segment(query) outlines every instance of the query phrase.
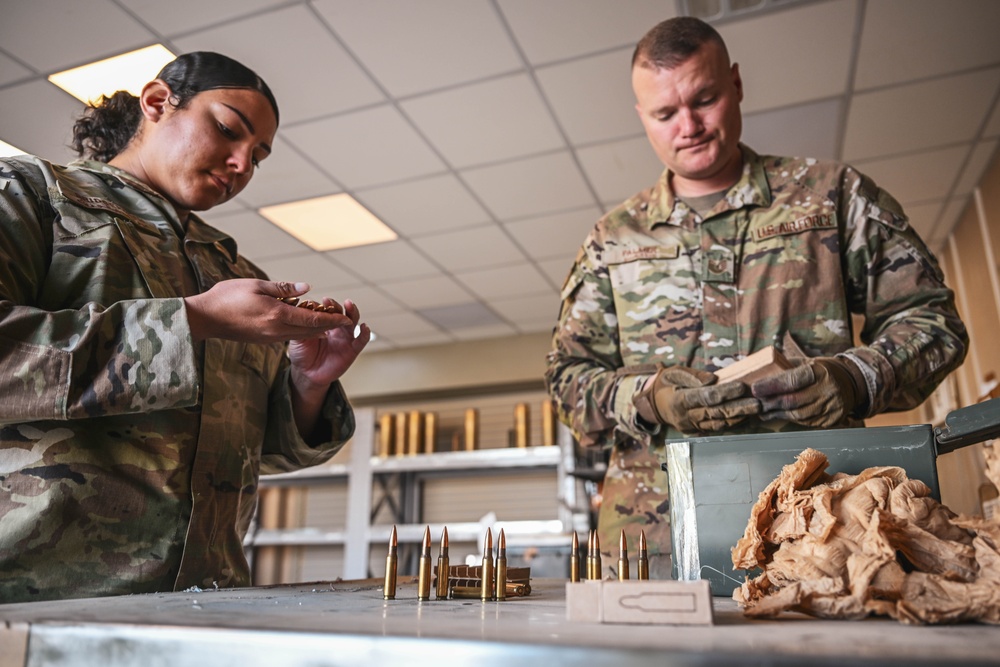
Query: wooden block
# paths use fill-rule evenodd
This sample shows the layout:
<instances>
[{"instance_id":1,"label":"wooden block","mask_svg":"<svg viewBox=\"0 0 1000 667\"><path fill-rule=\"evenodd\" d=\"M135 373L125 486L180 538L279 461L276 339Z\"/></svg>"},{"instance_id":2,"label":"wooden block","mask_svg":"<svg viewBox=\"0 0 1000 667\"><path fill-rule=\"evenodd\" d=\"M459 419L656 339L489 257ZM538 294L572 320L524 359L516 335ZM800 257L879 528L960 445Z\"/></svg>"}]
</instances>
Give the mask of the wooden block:
<instances>
[{"instance_id":1,"label":"wooden block","mask_svg":"<svg viewBox=\"0 0 1000 667\"><path fill-rule=\"evenodd\" d=\"M784 355L772 346L769 346L715 372L719 383L734 381L739 381L749 384L757 380L794 367Z\"/></svg>"},{"instance_id":2,"label":"wooden block","mask_svg":"<svg viewBox=\"0 0 1000 667\"><path fill-rule=\"evenodd\" d=\"M663 580L625 581L602 580L566 584L567 620L572 621L623 624L664 625L712 625L714 621L710 586L708 580L684 581Z\"/></svg>"}]
</instances>

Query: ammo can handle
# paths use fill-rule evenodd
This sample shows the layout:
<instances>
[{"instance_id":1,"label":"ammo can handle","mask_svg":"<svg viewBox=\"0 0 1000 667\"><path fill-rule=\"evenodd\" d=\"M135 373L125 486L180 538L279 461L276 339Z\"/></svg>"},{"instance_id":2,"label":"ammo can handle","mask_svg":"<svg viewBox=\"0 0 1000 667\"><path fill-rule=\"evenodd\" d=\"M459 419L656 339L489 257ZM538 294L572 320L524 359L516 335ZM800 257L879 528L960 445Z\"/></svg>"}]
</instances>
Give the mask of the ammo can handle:
<instances>
[{"instance_id":1,"label":"ammo can handle","mask_svg":"<svg viewBox=\"0 0 1000 667\"><path fill-rule=\"evenodd\" d=\"M996 398L953 411L947 415L944 426L934 429L936 450L938 455L945 454L966 446L1000 436L1000 398Z\"/></svg>"}]
</instances>

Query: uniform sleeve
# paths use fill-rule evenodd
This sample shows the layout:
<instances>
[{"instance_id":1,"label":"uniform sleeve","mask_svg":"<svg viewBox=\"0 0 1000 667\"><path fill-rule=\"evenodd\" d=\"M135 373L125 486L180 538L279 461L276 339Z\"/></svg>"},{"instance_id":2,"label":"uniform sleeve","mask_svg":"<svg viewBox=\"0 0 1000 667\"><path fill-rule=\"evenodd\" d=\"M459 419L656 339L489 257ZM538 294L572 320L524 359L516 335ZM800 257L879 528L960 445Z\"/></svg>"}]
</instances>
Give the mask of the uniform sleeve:
<instances>
[{"instance_id":1,"label":"uniform sleeve","mask_svg":"<svg viewBox=\"0 0 1000 667\"><path fill-rule=\"evenodd\" d=\"M92 302L78 309L46 310L36 306L45 281L60 281L60 276L48 275L52 248L53 212L44 193L8 163L0 161L0 395L5 396L0 412L0 424L51 419L64 420L148 411L153 406L164 409L190 406L197 402L199 384L195 356L182 299L137 299L118 302L106 307Z\"/></svg>"},{"instance_id":2,"label":"uniform sleeve","mask_svg":"<svg viewBox=\"0 0 1000 667\"><path fill-rule=\"evenodd\" d=\"M293 417L290 387L290 368L286 359L271 395L268 418L261 459L261 472L265 474L288 472L324 463L334 456L353 435L355 427L354 412L339 381L334 382L328 391L317 427L324 435L323 442L314 446L305 442L299 433Z\"/></svg>"},{"instance_id":3,"label":"uniform sleeve","mask_svg":"<svg viewBox=\"0 0 1000 667\"><path fill-rule=\"evenodd\" d=\"M561 292L562 304L550 351L547 357L546 386L555 401L559 418L570 427L583 446L610 446L615 443L615 430L641 441L648 441L649 435L659 429L648 430L641 425L632 398L649 376L649 372L633 374L622 368L617 318L608 270L595 259L597 244L592 234L580 251Z\"/></svg>"},{"instance_id":4,"label":"uniform sleeve","mask_svg":"<svg viewBox=\"0 0 1000 667\"><path fill-rule=\"evenodd\" d=\"M961 365L968 349L968 334L955 306L954 294L944 283L943 275L935 258L909 223L897 201L866 177L848 170L845 190L849 198L844 204L848 212L846 265L850 311L864 315L864 325L859 337L864 344L844 353L861 368L868 385L870 404L866 417L882 412L913 409L928 397L946 376Z\"/></svg>"}]
</instances>

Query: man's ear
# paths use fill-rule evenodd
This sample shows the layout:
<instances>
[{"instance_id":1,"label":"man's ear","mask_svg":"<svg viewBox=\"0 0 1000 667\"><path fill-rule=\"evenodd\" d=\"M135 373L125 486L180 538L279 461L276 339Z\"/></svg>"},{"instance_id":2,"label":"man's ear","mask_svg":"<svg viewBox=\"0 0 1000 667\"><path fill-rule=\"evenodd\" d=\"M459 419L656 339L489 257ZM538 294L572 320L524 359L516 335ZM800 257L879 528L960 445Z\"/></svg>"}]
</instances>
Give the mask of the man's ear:
<instances>
[{"instance_id":1,"label":"man's ear","mask_svg":"<svg viewBox=\"0 0 1000 667\"><path fill-rule=\"evenodd\" d=\"M742 103L744 95L743 85L739 70L738 63L733 63L731 70L733 82L738 92L738 100Z\"/></svg>"},{"instance_id":2,"label":"man's ear","mask_svg":"<svg viewBox=\"0 0 1000 667\"><path fill-rule=\"evenodd\" d=\"M140 104L144 117L151 122L157 122L165 115L172 96L172 92L169 86L163 81L159 79L155 79L144 86L140 94Z\"/></svg>"}]
</instances>

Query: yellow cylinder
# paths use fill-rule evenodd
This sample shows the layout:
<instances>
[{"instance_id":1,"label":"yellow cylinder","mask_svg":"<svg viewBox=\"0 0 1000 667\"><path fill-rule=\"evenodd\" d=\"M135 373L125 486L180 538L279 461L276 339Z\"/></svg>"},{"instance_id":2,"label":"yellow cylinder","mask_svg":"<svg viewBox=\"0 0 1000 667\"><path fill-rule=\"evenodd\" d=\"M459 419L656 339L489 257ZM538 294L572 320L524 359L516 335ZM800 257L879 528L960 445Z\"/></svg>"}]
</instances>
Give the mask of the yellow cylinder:
<instances>
[{"instance_id":1,"label":"yellow cylinder","mask_svg":"<svg viewBox=\"0 0 1000 667\"><path fill-rule=\"evenodd\" d=\"M470 408L465 411L465 427L464 431L465 435L465 450L470 451L478 449L479 433L479 418L478 409L474 408Z\"/></svg>"},{"instance_id":2,"label":"yellow cylinder","mask_svg":"<svg viewBox=\"0 0 1000 667\"><path fill-rule=\"evenodd\" d=\"M529 444L530 438L529 415L529 408L527 403L518 403L515 407L515 446L519 448L526 448Z\"/></svg>"},{"instance_id":3,"label":"yellow cylinder","mask_svg":"<svg viewBox=\"0 0 1000 667\"><path fill-rule=\"evenodd\" d=\"M550 400L543 400L541 405L542 446L552 446L556 444L556 425L554 403Z\"/></svg>"},{"instance_id":4,"label":"yellow cylinder","mask_svg":"<svg viewBox=\"0 0 1000 667\"><path fill-rule=\"evenodd\" d=\"M406 452L407 420L405 412L401 412L394 415L395 421L395 439L394 452L395 456L403 456Z\"/></svg>"},{"instance_id":5,"label":"yellow cylinder","mask_svg":"<svg viewBox=\"0 0 1000 667\"><path fill-rule=\"evenodd\" d=\"M378 457L383 458L388 457L392 451L394 439L394 418L392 413L383 413L379 419L379 438Z\"/></svg>"},{"instance_id":6,"label":"yellow cylinder","mask_svg":"<svg viewBox=\"0 0 1000 667\"><path fill-rule=\"evenodd\" d=\"M424 453L433 453L435 450L436 436L436 413L430 412L424 414Z\"/></svg>"},{"instance_id":7,"label":"yellow cylinder","mask_svg":"<svg viewBox=\"0 0 1000 667\"><path fill-rule=\"evenodd\" d=\"M422 448L423 424L422 414L418 411L410 411L407 417L408 432L407 437L409 455L415 455L421 452Z\"/></svg>"}]
</instances>

